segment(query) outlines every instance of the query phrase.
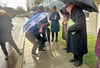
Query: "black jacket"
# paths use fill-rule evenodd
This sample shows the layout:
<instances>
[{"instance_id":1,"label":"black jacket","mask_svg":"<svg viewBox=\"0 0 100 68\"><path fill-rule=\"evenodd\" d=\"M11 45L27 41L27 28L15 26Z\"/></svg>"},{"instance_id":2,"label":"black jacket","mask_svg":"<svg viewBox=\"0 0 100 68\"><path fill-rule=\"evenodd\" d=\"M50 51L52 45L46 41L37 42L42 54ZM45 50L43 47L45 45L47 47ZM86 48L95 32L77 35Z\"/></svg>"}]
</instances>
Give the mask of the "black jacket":
<instances>
[{"instance_id":1,"label":"black jacket","mask_svg":"<svg viewBox=\"0 0 100 68\"><path fill-rule=\"evenodd\" d=\"M68 33L68 46L67 51L70 52L74 53L75 55L79 55L87 53L87 36L86 25L86 21L85 16L82 10L77 7L74 7L71 14L71 19L76 23L70 27L69 26ZM75 34L72 34L72 32L75 32Z\"/></svg>"},{"instance_id":2,"label":"black jacket","mask_svg":"<svg viewBox=\"0 0 100 68\"><path fill-rule=\"evenodd\" d=\"M11 36L12 26L11 22L11 18L7 15L4 16L0 15L0 43L4 43L8 41L9 41L9 39Z\"/></svg>"}]
</instances>

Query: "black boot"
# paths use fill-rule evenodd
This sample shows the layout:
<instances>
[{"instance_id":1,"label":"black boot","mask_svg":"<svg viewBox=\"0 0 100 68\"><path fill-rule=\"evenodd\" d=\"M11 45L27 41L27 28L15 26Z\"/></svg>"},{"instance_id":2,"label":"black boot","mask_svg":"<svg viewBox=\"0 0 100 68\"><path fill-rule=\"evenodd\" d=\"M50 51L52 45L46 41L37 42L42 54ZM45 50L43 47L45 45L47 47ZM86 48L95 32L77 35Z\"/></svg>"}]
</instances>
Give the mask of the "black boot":
<instances>
[{"instance_id":1,"label":"black boot","mask_svg":"<svg viewBox=\"0 0 100 68\"><path fill-rule=\"evenodd\" d=\"M72 59L68 62L75 62L79 60L73 58L74 59Z\"/></svg>"},{"instance_id":2,"label":"black boot","mask_svg":"<svg viewBox=\"0 0 100 68\"><path fill-rule=\"evenodd\" d=\"M69 61L70 62L74 62L78 61L78 56L74 54L74 58Z\"/></svg>"},{"instance_id":3,"label":"black boot","mask_svg":"<svg viewBox=\"0 0 100 68\"><path fill-rule=\"evenodd\" d=\"M46 50L42 48L43 49L39 49L39 51L46 51Z\"/></svg>"},{"instance_id":4,"label":"black boot","mask_svg":"<svg viewBox=\"0 0 100 68\"><path fill-rule=\"evenodd\" d=\"M52 43L54 41L53 37L52 39Z\"/></svg>"},{"instance_id":5,"label":"black boot","mask_svg":"<svg viewBox=\"0 0 100 68\"><path fill-rule=\"evenodd\" d=\"M8 60L8 56L6 56L5 58L6 62Z\"/></svg>"},{"instance_id":6,"label":"black boot","mask_svg":"<svg viewBox=\"0 0 100 68\"><path fill-rule=\"evenodd\" d=\"M76 61L74 65L77 66L81 66L83 63L83 59L81 57L77 62Z\"/></svg>"}]
</instances>

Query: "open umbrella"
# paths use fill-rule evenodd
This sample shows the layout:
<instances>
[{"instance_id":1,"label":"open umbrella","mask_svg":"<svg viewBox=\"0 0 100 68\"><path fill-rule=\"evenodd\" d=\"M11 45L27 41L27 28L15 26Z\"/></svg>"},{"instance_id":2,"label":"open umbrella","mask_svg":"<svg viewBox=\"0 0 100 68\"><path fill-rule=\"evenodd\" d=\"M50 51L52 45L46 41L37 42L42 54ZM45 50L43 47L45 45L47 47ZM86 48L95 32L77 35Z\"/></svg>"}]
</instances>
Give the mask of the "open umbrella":
<instances>
[{"instance_id":1,"label":"open umbrella","mask_svg":"<svg viewBox=\"0 0 100 68\"><path fill-rule=\"evenodd\" d=\"M2 8L7 12L10 17L13 18L15 17L17 13L16 12L13 8L7 7Z\"/></svg>"},{"instance_id":2,"label":"open umbrella","mask_svg":"<svg viewBox=\"0 0 100 68\"><path fill-rule=\"evenodd\" d=\"M64 5L65 4L61 1L55 1L49 5L48 8L52 9L54 5L55 6L57 7L57 11L61 11L60 10Z\"/></svg>"},{"instance_id":3,"label":"open umbrella","mask_svg":"<svg viewBox=\"0 0 100 68\"><path fill-rule=\"evenodd\" d=\"M30 11L37 11L39 7L40 6L35 6L31 8Z\"/></svg>"},{"instance_id":4,"label":"open umbrella","mask_svg":"<svg viewBox=\"0 0 100 68\"><path fill-rule=\"evenodd\" d=\"M1 9L0 8L0 13L7 13L5 10Z\"/></svg>"},{"instance_id":5,"label":"open umbrella","mask_svg":"<svg viewBox=\"0 0 100 68\"><path fill-rule=\"evenodd\" d=\"M26 32L31 28L35 26L36 26L36 24L42 25L43 24L47 23L47 17L48 13L44 12L40 13L39 13L31 17L28 21L24 26L24 32ZM38 26L37 25L37 27L38 27Z\"/></svg>"},{"instance_id":6,"label":"open umbrella","mask_svg":"<svg viewBox=\"0 0 100 68\"><path fill-rule=\"evenodd\" d=\"M92 1L94 0L60 0L64 2L62 3L65 3L67 6L67 4L72 2L73 4L84 10L86 10L90 12L98 12L98 10L94 2Z\"/></svg>"}]
</instances>

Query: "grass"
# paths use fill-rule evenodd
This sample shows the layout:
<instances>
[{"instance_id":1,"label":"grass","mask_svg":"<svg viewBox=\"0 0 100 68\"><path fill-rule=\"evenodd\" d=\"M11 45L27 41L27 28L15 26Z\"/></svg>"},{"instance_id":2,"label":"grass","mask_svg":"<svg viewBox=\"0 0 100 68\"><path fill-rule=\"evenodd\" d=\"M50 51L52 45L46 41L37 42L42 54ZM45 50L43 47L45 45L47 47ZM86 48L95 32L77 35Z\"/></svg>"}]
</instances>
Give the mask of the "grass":
<instances>
[{"instance_id":1,"label":"grass","mask_svg":"<svg viewBox=\"0 0 100 68\"><path fill-rule=\"evenodd\" d=\"M88 35L88 55L87 53L84 57L84 62L91 68L96 68L97 62L97 58L95 54L95 50L96 36L94 35ZM59 41L64 45L66 45L66 43L62 38L62 26L61 29L59 33Z\"/></svg>"}]
</instances>

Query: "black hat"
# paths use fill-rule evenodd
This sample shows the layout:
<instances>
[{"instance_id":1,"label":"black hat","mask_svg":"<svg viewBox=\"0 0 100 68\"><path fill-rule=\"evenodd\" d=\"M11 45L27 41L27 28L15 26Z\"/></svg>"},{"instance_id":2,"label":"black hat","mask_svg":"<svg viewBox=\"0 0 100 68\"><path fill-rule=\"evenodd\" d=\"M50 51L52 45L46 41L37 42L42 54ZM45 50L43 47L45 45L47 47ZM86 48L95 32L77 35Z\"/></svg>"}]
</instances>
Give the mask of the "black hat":
<instances>
[{"instance_id":1,"label":"black hat","mask_svg":"<svg viewBox=\"0 0 100 68\"><path fill-rule=\"evenodd\" d=\"M53 9L57 9L56 6L53 6Z\"/></svg>"},{"instance_id":2,"label":"black hat","mask_svg":"<svg viewBox=\"0 0 100 68\"><path fill-rule=\"evenodd\" d=\"M45 11L43 6L41 6L38 8L38 12L44 12Z\"/></svg>"}]
</instances>

